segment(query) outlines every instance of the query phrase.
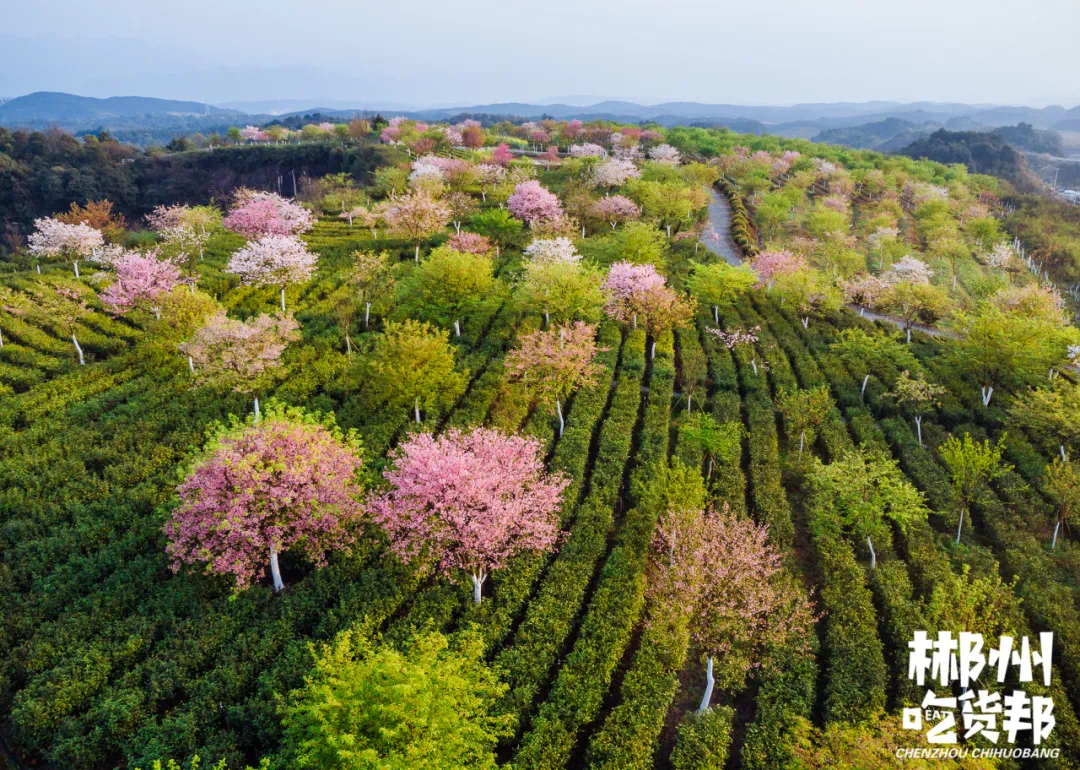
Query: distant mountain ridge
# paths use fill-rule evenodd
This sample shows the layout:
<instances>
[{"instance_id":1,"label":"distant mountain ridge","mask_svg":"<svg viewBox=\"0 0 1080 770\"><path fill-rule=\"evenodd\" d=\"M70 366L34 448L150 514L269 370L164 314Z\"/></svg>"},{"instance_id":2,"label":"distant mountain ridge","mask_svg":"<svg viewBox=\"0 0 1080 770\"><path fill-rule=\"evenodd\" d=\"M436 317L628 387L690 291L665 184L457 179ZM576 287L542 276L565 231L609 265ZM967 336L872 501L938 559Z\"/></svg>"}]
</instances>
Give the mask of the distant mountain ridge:
<instances>
[{"instance_id":1,"label":"distant mountain ridge","mask_svg":"<svg viewBox=\"0 0 1080 770\"><path fill-rule=\"evenodd\" d=\"M183 101L137 96L119 96L102 99L57 92L37 92L14 98L0 104L0 123L16 123L21 122L97 120L113 117L129 117L143 115L221 116L240 113L193 101Z\"/></svg>"},{"instance_id":2,"label":"distant mountain ridge","mask_svg":"<svg viewBox=\"0 0 1080 770\"><path fill-rule=\"evenodd\" d=\"M1028 123L1037 130L1080 130L1080 106L1068 108L1058 105L1041 108L954 103L880 101L794 104L789 106L714 104L680 101L643 105L636 102L610 99L584 106L562 103L544 104L505 102L455 107L403 109L401 104L375 99L342 100L313 98L237 101L221 105L137 96L94 98L59 92L40 91L0 102L0 126L39 128L56 125L76 133L104 129L136 135L141 129L152 128L156 137L177 136L187 132L220 130L229 125L248 123L259 125L296 115L319 113L328 118L349 118L359 113L381 112L388 117L399 114L432 122L471 114L526 119L600 119L631 123L652 121L668 127L677 125L726 126L737 132L774 134L893 151L942 126L980 131L1008 124Z\"/></svg>"}]
</instances>

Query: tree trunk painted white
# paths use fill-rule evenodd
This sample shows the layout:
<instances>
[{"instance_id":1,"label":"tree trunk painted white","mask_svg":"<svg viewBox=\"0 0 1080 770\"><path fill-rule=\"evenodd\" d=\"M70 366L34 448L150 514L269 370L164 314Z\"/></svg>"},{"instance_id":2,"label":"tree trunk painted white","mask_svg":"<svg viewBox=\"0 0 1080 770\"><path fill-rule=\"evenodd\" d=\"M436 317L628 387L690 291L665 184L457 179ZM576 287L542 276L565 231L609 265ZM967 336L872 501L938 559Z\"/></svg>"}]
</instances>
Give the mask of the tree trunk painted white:
<instances>
[{"instance_id":1,"label":"tree trunk painted white","mask_svg":"<svg viewBox=\"0 0 1080 770\"><path fill-rule=\"evenodd\" d=\"M909 326L906 330L906 341L909 345L911 341L911 332L912 330Z\"/></svg>"},{"instance_id":2,"label":"tree trunk painted white","mask_svg":"<svg viewBox=\"0 0 1080 770\"><path fill-rule=\"evenodd\" d=\"M992 397L994 389L992 386L982 387L982 400L984 407L988 405Z\"/></svg>"},{"instance_id":3,"label":"tree trunk painted white","mask_svg":"<svg viewBox=\"0 0 1080 770\"><path fill-rule=\"evenodd\" d=\"M459 220L455 220L453 223L455 227L457 235L458 234L460 234L461 230L461 224Z\"/></svg>"},{"instance_id":4,"label":"tree trunk painted white","mask_svg":"<svg viewBox=\"0 0 1080 770\"><path fill-rule=\"evenodd\" d=\"M421 421L420 415L419 404L419 400L417 397L414 404L414 410L415 422L419 425Z\"/></svg>"},{"instance_id":5,"label":"tree trunk painted white","mask_svg":"<svg viewBox=\"0 0 1080 770\"><path fill-rule=\"evenodd\" d=\"M352 352L351 345L351 340L347 330L346 330L345 334L345 338L346 346L347 356L351 357Z\"/></svg>"},{"instance_id":6,"label":"tree trunk painted white","mask_svg":"<svg viewBox=\"0 0 1080 770\"><path fill-rule=\"evenodd\" d=\"M713 306L714 314L714 319L715 323L719 326L718 308L717 304Z\"/></svg>"},{"instance_id":7,"label":"tree trunk painted white","mask_svg":"<svg viewBox=\"0 0 1080 770\"><path fill-rule=\"evenodd\" d=\"M706 673L706 688L699 706L698 713L703 713L708 710L715 682L713 674L713 659L710 655L707 660Z\"/></svg>"},{"instance_id":8,"label":"tree trunk painted white","mask_svg":"<svg viewBox=\"0 0 1080 770\"><path fill-rule=\"evenodd\" d=\"M482 599L482 586L486 579L486 573L481 570L478 574L474 572L471 576L473 584L473 596L475 604L480 604Z\"/></svg>"},{"instance_id":9,"label":"tree trunk painted white","mask_svg":"<svg viewBox=\"0 0 1080 770\"><path fill-rule=\"evenodd\" d=\"M194 296L195 292L195 285L194 281L192 281L187 285L189 285L189 289L192 296Z\"/></svg>"},{"instance_id":10,"label":"tree trunk painted white","mask_svg":"<svg viewBox=\"0 0 1080 770\"><path fill-rule=\"evenodd\" d=\"M667 225L666 228L668 238L672 237L671 236L671 225Z\"/></svg>"},{"instance_id":11,"label":"tree trunk painted white","mask_svg":"<svg viewBox=\"0 0 1080 770\"><path fill-rule=\"evenodd\" d=\"M1067 456L1063 444L1059 444L1059 449L1062 462L1067 462Z\"/></svg>"},{"instance_id":12,"label":"tree trunk painted white","mask_svg":"<svg viewBox=\"0 0 1080 770\"><path fill-rule=\"evenodd\" d=\"M193 362L193 358L189 355L188 358L189 368L193 376L195 373L195 368Z\"/></svg>"},{"instance_id":13,"label":"tree trunk painted white","mask_svg":"<svg viewBox=\"0 0 1080 770\"><path fill-rule=\"evenodd\" d=\"M635 312L632 316L632 325L634 329L636 329L637 321L637 315Z\"/></svg>"},{"instance_id":14,"label":"tree trunk painted white","mask_svg":"<svg viewBox=\"0 0 1080 770\"><path fill-rule=\"evenodd\" d=\"M865 317L865 307L860 307L860 316L861 318Z\"/></svg>"},{"instance_id":15,"label":"tree trunk painted white","mask_svg":"<svg viewBox=\"0 0 1080 770\"><path fill-rule=\"evenodd\" d=\"M867 386L870 375L868 373L864 378L861 389L861 398L865 398L865 390Z\"/></svg>"},{"instance_id":16,"label":"tree trunk painted white","mask_svg":"<svg viewBox=\"0 0 1080 770\"><path fill-rule=\"evenodd\" d=\"M609 223L613 231L616 229L617 222L612 222L610 223Z\"/></svg>"},{"instance_id":17,"label":"tree trunk painted white","mask_svg":"<svg viewBox=\"0 0 1080 770\"><path fill-rule=\"evenodd\" d=\"M485 202L486 202L486 189L482 189L482 201Z\"/></svg>"},{"instance_id":18,"label":"tree trunk painted white","mask_svg":"<svg viewBox=\"0 0 1080 770\"><path fill-rule=\"evenodd\" d=\"M270 562L273 581L273 590L275 594L280 592L284 587L281 577L277 550L271 546L270 557Z\"/></svg>"},{"instance_id":19,"label":"tree trunk painted white","mask_svg":"<svg viewBox=\"0 0 1080 770\"><path fill-rule=\"evenodd\" d=\"M799 450L800 456L804 452L805 435L805 431L801 431L800 436L800 443Z\"/></svg>"},{"instance_id":20,"label":"tree trunk painted white","mask_svg":"<svg viewBox=\"0 0 1080 770\"><path fill-rule=\"evenodd\" d=\"M585 226L583 225L581 229L582 232L581 236L584 240L585 236Z\"/></svg>"},{"instance_id":21,"label":"tree trunk painted white","mask_svg":"<svg viewBox=\"0 0 1080 770\"><path fill-rule=\"evenodd\" d=\"M651 347L650 359L655 359L656 349L656 341L655 338L652 342Z\"/></svg>"},{"instance_id":22,"label":"tree trunk painted white","mask_svg":"<svg viewBox=\"0 0 1080 770\"><path fill-rule=\"evenodd\" d=\"M874 570L876 569L876 554L873 547L869 534L866 539L870 551L871 561L871 569Z\"/></svg>"},{"instance_id":23,"label":"tree trunk painted white","mask_svg":"<svg viewBox=\"0 0 1080 770\"><path fill-rule=\"evenodd\" d=\"M808 328L809 317L808 316L804 316L801 320L805 330Z\"/></svg>"},{"instance_id":24,"label":"tree trunk painted white","mask_svg":"<svg viewBox=\"0 0 1080 770\"><path fill-rule=\"evenodd\" d=\"M686 411L688 415L691 412L692 398L692 393L687 392L687 404Z\"/></svg>"},{"instance_id":25,"label":"tree trunk painted white","mask_svg":"<svg viewBox=\"0 0 1080 770\"><path fill-rule=\"evenodd\" d=\"M916 414L915 419L915 423L917 428L918 441L921 448L924 445L921 436L921 416Z\"/></svg>"},{"instance_id":26,"label":"tree trunk painted white","mask_svg":"<svg viewBox=\"0 0 1080 770\"><path fill-rule=\"evenodd\" d=\"M257 424L261 421L261 416L259 400L258 398L254 398L254 423Z\"/></svg>"},{"instance_id":27,"label":"tree trunk painted white","mask_svg":"<svg viewBox=\"0 0 1080 770\"><path fill-rule=\"evenodd\" d=\"M1060 519L1055 525L1052 542L1052 550L1056 550L1056 542L1060 526Z\"/></svg>"},{"instance_id":28,"label":"tree trunk painted white","mask_svg":"<svg viewBox=\"0 0 1080 770\"><path fill-rule=\"evenodd\" d=\"M559 421L559 437L562 437L564 430L565 423L564 422L564 418L561 409L561 404L560 399L556 399L556 404L557 414Z\"/></svg>"},{"instance_id":29,"label":"tree trunk painted white","mask_svg":"<svg viewBox=\"0 0 1080 770\"><path fill-rule=\"evenodd\" d=\"M286 311L285 300L285 288L286 287L282 286L280 291L281 307L281 311L284 316Z\"/></svg>"},{"instance_id":30,"label":"tree trunk painted white","mask_svg":"<svg viewBox=\"0 0 1080 770\"><path fill-rule=\"evenodd\" d=\"M40 264L37 264L36 266L36 270L37 274L41 275Z\"/></svg>"},{"instance_id":31,"label":"tree trunk painted white","mask_svg":"<svg viewBox=\"0 0 1080 770\"><path fill-rule=\"evenodd\" d=\"M371 302L367 302L365 306L365 328L369 327L370 312L371 306Z\"/></svg>"},{"instance_id":32,"label":"tree trunk painted white","mask_svg":"<svg viewBox=\"0 0 1080 770\"><path fill-rule=\"evenodd\" d=\"M460 326L460 322L457 320L454 321L455 336L460 337L461 335Z\"/></svg>"},{"instance_id":33,"label":"tree trunk painted white","mask_svg":"<svg viewBox=\"0 0 1080 770\"><path fill-rule=\"evenodd\" d=\"M415 245L414 261L418 263L419 259L419 242Z\"/></svg>"},{"instance_id":34,"label":"tree trunk painted white","mask_svg":"<svg viewBox=\"0 0 1080 770\"><path fill-rule=\"evenodd\" d=\"M161 313L160 308L156 307L152 308L152 310L155 315L156 320L160 321L161 319Z\"/></svg>"},{"instance_id":35,"label":"tree trunk painted white","mask_svg":"<svg viewBox=\"0 0 1080 770\"><path fill-rule=\"evenodd\" d=\"M960 540L965 511L961 508L961 512L957 532L955 542L958 546Z\"/></svg>"},{"instance_id":36,"label":"tree trunk painted white","mask_svg":"<svg viewBox=\"0 0 1080 770\"><path fill-rule=\"evenodd\" d=\"M76 278L80 278L79 267L79 260L75 260L73 261L74 269L74 273Z\"/></svg>"},{"instance_id":37,"label":"tree trunk painted white","mask_svg":"<svg viewBox=\"0 0 1080 770\"><path fill-rule=\"evenodd\" d=\"M500 258L500 245L497 243L495 248L496 252L496 258Z\"/></svg>"},{"instance_id":38,"label":"tree trunk painted white","mask_svg":"<svg viewBox=\"0 0 1080 770\"><path fill-rule=\"evenodd\" d=\"M549 328L550 326L550 313L545 311L544 315L545 321L545 328Z\"/></svg>"},{"instance_id":39,"label":"tree trunk painted white","mask_svg":"<svg viewBox=\"0 0 1080 770\"><path fill-rule=\"evenodd\" d=\"M751 364L753 368L754 374L757 375L758 371L756 363L756 359L751 359Z\"/></svg>"},{"instance_id":40,"label":"tree trunk painted white","mask_svg":"<svg viewBox=\"0 0 1080 770\"><path fill-rule=\"evenodd\" d=\"M73 331L72 335L72 339L78 355L80 365L85 365L85 363L83 351Z\"/></svg>"}]
</instances>

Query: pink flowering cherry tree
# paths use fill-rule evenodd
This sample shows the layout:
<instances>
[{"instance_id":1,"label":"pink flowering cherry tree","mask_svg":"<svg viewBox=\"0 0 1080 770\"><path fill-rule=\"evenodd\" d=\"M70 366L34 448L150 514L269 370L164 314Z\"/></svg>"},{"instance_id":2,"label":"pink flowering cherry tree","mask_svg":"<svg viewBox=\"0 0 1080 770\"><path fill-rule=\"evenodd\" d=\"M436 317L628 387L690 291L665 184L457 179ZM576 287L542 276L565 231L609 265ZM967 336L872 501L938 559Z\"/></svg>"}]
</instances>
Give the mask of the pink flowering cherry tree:
<instances>
[{"instance_id":1,"label":"pink flowering cherry tree","mask_svg":"<svg viewBox=\"0 0 1080 770\"><path fill-rule=\"evenodd\" d=\"M691 612L690 635L706 659L706 686L698 711L708 710L715 682L714 659L721 661L721 687L739 688L749 670L760 665L763 650L780 646L792 639L805 638L816 620L805 594L793 582L786 579L780 554L768 543L767 529L749 520L736 518L725 505L721 510L672 507L662 514L652 545L652 568L656 576L651 583L650 593L667 592Z\"/></svg>"},{"instance_id":2,"label":"pink flowering cherry tree","mask_svg":"<svg viewBox=\"0 0 1080 770\"><path fill-rule=\"evenodd\" d=\"M310 230L315 222L312 212L293 202L274 193L249 191L238 198L236 205L222 221L225 228L251 239L257 239L270 235L282 236L299 234Z\"/></svg>"},{"instance_id":3,"label":"pink flowering cherry tree","mask_svg":"<svg viewBox=\"0 0 1080 770\"><path fill-rule=\"evenodd\" d=\"M609 298L604 311L614 319L623 323L630 323L636 328L638 314L642 311L644 297L650 292L665 285L665 278L657 272L655 266L648 264L640 265L624 261L615 263L609 269L607 280L602 288Z\"/></svg>"},{"instance_id":4,"label":"pink flowering cherry tree","mask_svg":"<svg viewBox=\"0 0 1080 770\"><path fill-rule=\"evenodd\" d=\"M594 383L602 368L594 359L598 351L595 339L597 326L579 322L566 324L544 331L535 331L522 337L518 348L507 354L505 366L510 379L519 381L544 405L554 405L559 421L559 437L563 435L565 424L560 402L581 386Z\"/></svg>"},{"instance_id":5,"label":"pink flowering cherry tree","mask_svg":"<svg viewBox=\"0 0 1080 770\"><path fill-rule=\"evenodd\" d=\"M361 447L354 431L344 435L331 419L320 420L299 409L270 403L264 420L242 422L233 416L229 425L218 424L177 490L180 500L166 527L173 572L178 572L185 565L204 564L207 572L233 576L237 590L243 590L262 575L269 563L275 594L284 588L278 561L279 553L296 547L318 566L325 566L327 553L351 546L362 515L359 475L362 466Z\"/></svg>"},{"instance_id":6,"label":"pink flowering cherry tree","mask_svg":"<svg viewBox=\"0 0 1080 770\"><path fill-rule=\"evenodd\" d=\"M539 223L558 220L563 217L563 209L557 196L548 190L535 180L527 180L516 185L514 192L507 201L507 207L512 215L532 226Z\"/></svg>"},{"instance_id":7,"label":"pink flowering cherry tree","mask_svg":"<svg viewBox=\"0 0 1080 770\"><path fill-rule=\"evenodd\" d=\"M761 288L767 285L771 288L777 278L795 273L808 267L807 263L802 256L785 250L761 251L749 261L749 265L758 277L756 288Z\"/></svg>"},{"instance_id":8,"label":"pink flowering cherry tree","mask_svg":"<svg viewBox=\"0 0 1080 770\"><path fill-rule=\"evenodd\" d=\"M493 153L491 158L492 162L505 168L509 166L513 159L513 156L508 146L504 143L498 144Z\"/></svg>"},{"instance_id":9,"label":"pink flowering cherry tree","mask_svg":"<svg viewBox=\"0 0 1080 770\"><path fill-rule=\"evenodd\" d=\"M445 228L453 213L449 206L421 189L391 199L382 209L383 216L391 235L415 242L414 260L418 262L421 241L432 237Z\"/></svg>"},{"instance_id":10,"label":"pink flowering cherry tree","mask_svg":"<svg viewBox=\"0 0 1080 770\"><path fill-rule=\"evenodd\" d=\"M479 254L489 254L493 251L494 246L488 238L482 235L466 231L459 231L453 235L448 239L447 244L452 250L464 253Z\"/></svg>"},{"instance_id":11,"label":"pink flowering cherry tree","mask_svg":"<svg viewBox=\"0 0 1080 770\"><path fill-rule=\"evenodd\" d=\"M280 287L281 313L285 314L285 290L287 285L308 281L316 268L317 256L308 250L303 242L294 236L280 235L268 235L248 244L233 254L226 269L240 276L242 282L247 285L259 286L274 285Z\"/></svg>"},{"instance_id":12,"label":"pink flowering cherry tree","mask_svg":"<svg viewBox=\"0 0 1080 770\"><path fill-rule=\"evenodd\" d=\"M441 574L450 575L461 569L471 574L474 602L481 602L482 587L489 573L505 566L510 558L525 551L542 552L553 548L558 537L561 496L570 481L564 475L544 473L542 446L538 440L479 427L465 434L453 428L437 438L428 432L413 436L392 453L393 466L382 474L391 488L368 503L368 511L389 536L393 552L406 561L425 559Z\"/></svg>"},{"instance_id":13,"label":"pink flowering cherry tree","mask_svg":"<svg viewBox=\"0 0 1080 770\"><path fill-rule=\"evenodd\" d=\"M615 195L602 198L592 205L589 211L592 216L609 224L613 230L621 223L637 219L641 213L639 207L630 199L621 195Z\"/></svg>"},{"instance_id":14,"label":"pink flowering cherry tree","mask_svg":"<svg viewBox=\"0 0 1080 770\"><path fill-rule=\"evenodd\" d=\"M592 172L592 179L597 186L610 188L621 186L631 179L640 177L640 172L631 159L613 158L597 165Z\"/></svg>"},{"instance_id":15,"label":"pink flowering cherry tree","mask_svg":"<svg viewBox=\"0 0 1080 770\"><path fill-rule=\"evenodd\" d=\"M630 322L636 329L638 316L642 315L652 340L650 357L655 358L657 336L667 330L686 326L692 318L696 308L696 302L677 293L666 285L666 281L651 264L639 265L626 262L618 262L609 269L608 278L603 288L609 298L605 310L611 318L624 323Z\"/></svg>"},{"instance_id":16,"label":"pink flowering cherry tree","mask_svg":"<svg viewBox=\"0 0 1080 770\"><path fill-rule=\"evenodd\" d=\"M52 258L61 257L72 263L76 278L80 277L79 270L79 260L93 256L104 244L103 237L100 231L90 226L84 222L76 225L67 224L51 217L35 219L35 231L28 236L29 252L37 255Z\"/></svg>"},{"instance_id":17,"label":"pink flowering cherry tree","mask_svg":"<svg viewBox=\"0 0 1080 770\"><path fill-rule=\"evenodd\" d=\"M222 311L207 320L191 339L180 346L181 351L188 356L189 367L197 382L204 385L229 388L239 393L252 394L284 372L280 362L281 354L290 342L299 339L299 324L292 316L278 317L263 315L244 321L229 318ZM259 414L259 403L256 397L254 405L256 420Z\"/></svg>"},{"instance_id":18,"label":"pink flowering cherry tree","mask_svg":"<svg viewBox=\"0 0 1080 770\"><path fill-rule=\"evenodd\" d=\"M758 341L757 334L760 330L760 325L745 329L740 327L727 331L717 328L706 329L708 332L716 336L726 346L729 351L746 351L755 375L759 372L753 352Z\"/></svg>"},{"instance_id":19,"label":"pink flowering cherry tree","mask_svg":"<svg viewBox=\"0 0 1080 770\"><path fill-rule=\"evenodd\" d=\"M158 259L155 251L142 254L135 252L126 252L112 263L116 273L116 280L99 296L111 314L123 315L138 307L148 307L160 320L160 309L156 304L160 298L168 294L180 283L181 271L172 261Z\"/></svg>"}]
</instances>

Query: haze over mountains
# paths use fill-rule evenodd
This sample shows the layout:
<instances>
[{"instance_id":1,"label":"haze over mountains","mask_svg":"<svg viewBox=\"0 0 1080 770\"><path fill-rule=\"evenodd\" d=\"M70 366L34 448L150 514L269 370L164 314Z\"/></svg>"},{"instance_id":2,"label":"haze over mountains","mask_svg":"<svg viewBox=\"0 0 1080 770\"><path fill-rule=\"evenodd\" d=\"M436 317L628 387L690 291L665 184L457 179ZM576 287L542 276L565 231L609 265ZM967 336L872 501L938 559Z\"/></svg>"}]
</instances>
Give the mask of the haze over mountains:
<instances>
[{"instance_id":1,"label":"haze over mountains","mask_svg":"<svg viewBox=\"0 0 1080 770\"><path fill-rule=\"evenodd\" d=\"M924 131L939 127L973 129L1029 123L1037 129L1080 130L1080 107L1049 106L1043 108L927 102L901 103L892 101L813 103L784 106L667 102L649 105L628 101L603 101L586 105L561 103L541 104L514 102L413 108L394 102L328 99L232 101L220 105L136 96L112 97L105 99L42 91L10 99L0 105L0 125L39 128L54 124L75 131L118 127L144 117L159 126L173 120L189 129L192 124L246 121L256 123L283 116L319 112L326 116L348 117L361 112L405 113L411 117L439 120L462 114L591 119L602 118L627 122L654 121L667 126L679 124L727 125L735 130L811 138L823 132L882 122L882 136L893 136L905 130ZM822 139L830 142L833 137L827 133Z\"/></svg>"}]
</instances>

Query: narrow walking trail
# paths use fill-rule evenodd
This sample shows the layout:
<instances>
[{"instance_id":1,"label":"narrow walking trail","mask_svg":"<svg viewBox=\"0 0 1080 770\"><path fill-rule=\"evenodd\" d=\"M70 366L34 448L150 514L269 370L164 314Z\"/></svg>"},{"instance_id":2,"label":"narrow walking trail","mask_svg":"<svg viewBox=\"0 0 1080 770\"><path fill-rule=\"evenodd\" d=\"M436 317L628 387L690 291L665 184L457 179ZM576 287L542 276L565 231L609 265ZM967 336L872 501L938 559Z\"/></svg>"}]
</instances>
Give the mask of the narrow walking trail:
<instances>
[{"instance_id":1,"label":"narrow walking trail","mask_svg":"<svg viewBox=\"0 0 1080 770\"><path fill-rule=\"evenodd\" d=\"M703 240L704 244L710 251L724 259L731 265L736 266L742 264L742 255L739 249L732 239L731 234L731 212L730 205L726 197L714 188L710 188L711 199L708 206L709 234Z\"/></svg>"}]
</instances>

